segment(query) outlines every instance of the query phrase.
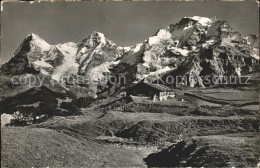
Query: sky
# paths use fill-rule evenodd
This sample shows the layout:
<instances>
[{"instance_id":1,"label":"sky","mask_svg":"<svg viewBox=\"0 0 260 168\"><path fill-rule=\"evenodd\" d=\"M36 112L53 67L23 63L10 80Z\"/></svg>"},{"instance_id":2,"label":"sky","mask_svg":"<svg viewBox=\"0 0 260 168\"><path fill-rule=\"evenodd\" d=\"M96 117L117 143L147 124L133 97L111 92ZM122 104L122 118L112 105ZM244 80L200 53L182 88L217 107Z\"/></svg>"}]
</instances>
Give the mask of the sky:
<instances>
[{"instance_id":1,"label":"sky","mask_svg":"<svg viewBox=\"0 0 260 168\"><path fill-rule=\"evenodd\" d=\"M90 35L94 31L98 31L104 33L106 37L120 45L125 46L130 46L142 42L156 33L158 29L162 28L170 24L179 22L184 17L194 16L215 17L218 19L228 21L230 25L244 36L251 34L259 34L259 18L258 3L250 1L238 2L232 2L216 1L214 2L54 2L36 2L32 4L28 2L7 2L3 3L3 10L1 13L1 29L2 33L1 50L1 63L8 61L26 36L31 33L36 34L49 43L54 44L73 41L78 42Z\"/></svg>"}]
</instances>

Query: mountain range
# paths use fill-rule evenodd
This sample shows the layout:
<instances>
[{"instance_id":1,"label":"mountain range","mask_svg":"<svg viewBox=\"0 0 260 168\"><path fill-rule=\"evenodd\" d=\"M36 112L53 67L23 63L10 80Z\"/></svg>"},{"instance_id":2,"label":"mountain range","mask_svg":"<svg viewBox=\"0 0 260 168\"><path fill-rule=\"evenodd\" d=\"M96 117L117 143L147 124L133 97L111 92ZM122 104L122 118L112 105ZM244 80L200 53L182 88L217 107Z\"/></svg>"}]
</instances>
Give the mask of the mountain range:
<instances>
[{"instance_id":1,"label":"mountain range","mask_svg":"<svg viewBox=\"0 0 260 168\"><path fill-rule=\"evenodd\" d=\"M255 35L249 35L245 37L231 27L226 21L213 18L195 16L182 18L178 23L170 25L160 29L152 36L140 43L133 46L124 47L119 45L107 38L101 32L94 32L86 38L79 42L71 42L55 45L51 45L37 35L31 34L27 36L15 52L12 58L6 63L1 66L1 76L10 77L16 75L45 75L54 80L64 79L64 77L89 77L93 83L86 86L76 85L60 84L67 90L72 90L76 88L87 88L87 93L95 97L102 94L109 95L116 93L117 91L130 85L135 82L143 80L154 82L158 77L165 78L170 75L176 76L180 75L193 76L197 77L197 80L189 82L189 86L194 87L206 87L201 77L207 75L211 76L216 75L229 75L240 76L248 73L257 71L259 60L259 36ZM126 78L126 84L111 85L108 81L103 82L108 76L113 75L118 77L123 74Z\"/></svg>"}]
</instances>

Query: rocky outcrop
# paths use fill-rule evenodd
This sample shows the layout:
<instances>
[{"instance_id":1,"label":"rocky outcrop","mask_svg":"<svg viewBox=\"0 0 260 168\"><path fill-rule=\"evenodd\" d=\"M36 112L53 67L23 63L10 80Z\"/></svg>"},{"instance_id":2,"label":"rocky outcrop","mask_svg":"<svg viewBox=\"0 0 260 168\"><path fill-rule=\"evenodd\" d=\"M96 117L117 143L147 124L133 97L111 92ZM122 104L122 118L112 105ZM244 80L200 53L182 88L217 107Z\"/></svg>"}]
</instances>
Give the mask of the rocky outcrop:
<instances>
[{"instance_id":1,"label":"rocky outcrop","mask_svg":"<svg viewBox=\"0 0 260 168\"><path fill-rule=\"evenodd\" d=\"M156 153L153 153L147 156L144 160L148 167L232 167L232 166L236 167L240 166L245 167L256 167L258 160L258 152L256 148L254 148L255 144L257 138L249 137L251 135L242 137L238 135L222 135L214 136L194 137L188 140L179 140L174 144Z\"/></svg>"}]
</instances>

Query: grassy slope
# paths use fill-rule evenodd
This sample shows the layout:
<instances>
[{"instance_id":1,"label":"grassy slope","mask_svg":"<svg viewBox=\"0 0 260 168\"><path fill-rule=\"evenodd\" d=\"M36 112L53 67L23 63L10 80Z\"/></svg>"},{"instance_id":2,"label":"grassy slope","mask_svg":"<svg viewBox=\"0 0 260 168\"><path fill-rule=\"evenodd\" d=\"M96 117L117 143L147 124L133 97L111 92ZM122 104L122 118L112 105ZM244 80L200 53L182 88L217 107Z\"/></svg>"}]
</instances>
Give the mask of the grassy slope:
<instances>
[{"instance_id":1,"label":"grassy slope","mask_svg":"<svg viewBox=\"0 0 260 168\"><path fill-rule=\"evenodd\" d=\"M202 136L197 138L197 142L199 142L199 146L203 146L208 145L209 149L207 152L207 156L211 158L212 162L214 160L221 162L222 161L218 158L214 152L217 151L221 154L222 160L226 161L226 164L231 167L234 166L241 166L241 165L254 167L257 165L260 152L259 141L260 140L259 133L239 133L237 134L222 135L212 136ZM211 165L215 165L213 164L211 163Z\"/></svg>"},{"instance_id":2,"label":"grassy slope","mask_svg":"<svg viewBox=\"0 0 260 168\"><path fill-rule=\"evenodd\" d=\"M142 151L131 149L120 148L102 144L86 140L80 140L66 134L47 129L39 128L4 128L2 131L2 156L1 167L44 167L48 166L55 167L59 167L63 166L70 167L77 167L81 166L94 167L101 167L104 165L113 167L114 166L144 166L142 159L144 156Z\"/></svg>"},{"instance_id":3,"label":"grassy slope","mask_svg":"<svg viewBox=\"0 0 260 168\"><path fill-rule=\"evenodd\" d=\"M126 138L132 138L138 142L145 143L145 142L154 143L157 141L161 141L170 140L176 138L181 134L185 137L189 138L190 136L203 135L213 135L233 133L253 131L254 133L257 128L257 119L253 116L231 116L227 117L205 116L177 116L164 113L132 113L114 112L112 111L104 115L98 114L98 111L90 111L82 116L65 117L53 119L41 124L35 125L33 127L53 129L62 132L79 139L94 138L98 136L106 136L112 133L115 135Z\"/></svg>"},{"instance_id":4,"label":"grassy slope","mask_svg":"<svg viewBox=\"0 0 260 168\"><path fill-rule=\"evenodd\" d=\"M185 167L233 167L231 166L240 167L256 167L258 162L259 154L259 135L256 133L240 133L238 134L221 135L213 136L206 136L194 137L187 140L181 140L174 144L166 148L159 152L151 154L146 158L144 160L149 167L178 167L176 166Z\"/></svg>"},{"instance_id":5,"label":"grassy slope","mask_svg":"<svg viewBox=\"0 0 260 168\"><path fill-rule=\"evenodd\" d=\"M220 88L212 88L210 89L193 89L189 91L186 92L187 95L192 96L203 99L203 100L208 101L213 103L226 104L242 105L246 103L253 103L255 104L259 103L259 97L258 90L256 89L242 89L224 88L226 89Z\"/></svg>"},{"instance_id":6,"label":"grassy slope","mask_svg":"<svg viewBox=\"0 0 260 168\"><path fill-rule=\"evenodd\" d=\"M83 109L80 116L55 117L43 123L24 128L6 128L2 129L2 166L9 167L53 166L60 166L73 167L78 166L99 167L104 165L109 166L145 166L142 160L148 155L147 151L141 151L136 148L129 149L129 148L106 145L94 139L99 136L108 135L112 132L116 135L127 138L132 138L138 141L149 141L150 137L153 141L162 142L171 139L176 139L181 133L185 139L189 139L193 136L201 136L201 145L210 141L214 150L222 150L233 140L225 136L232 133L240 133L242 139L245 132L254 132L258 131L258 122L254 115L242 115L237 114L223 117L211 116L192 115L186 116L179 116L163 113L124 113L111 111L105 114L95 109L98 105L95 105L93 108ZM236 148L240 151L244 149L249 150L250 147L244 147L245 142L238 139ZM225 113L225 107L222 112ZM221 143L225 141L229 143ZM219 135L222 135L219 140ZM236 152L233 156L236 157Z\"/></svg>"}]
</instances>

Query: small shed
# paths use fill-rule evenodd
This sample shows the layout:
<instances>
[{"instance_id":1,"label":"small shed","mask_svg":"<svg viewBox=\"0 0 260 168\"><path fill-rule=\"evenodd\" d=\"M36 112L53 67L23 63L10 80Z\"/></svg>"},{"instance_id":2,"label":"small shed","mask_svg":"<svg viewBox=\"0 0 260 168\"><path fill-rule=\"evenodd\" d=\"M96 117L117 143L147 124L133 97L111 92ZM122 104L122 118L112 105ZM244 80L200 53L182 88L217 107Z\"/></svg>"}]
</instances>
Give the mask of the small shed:
<instances>
[{"instance_id":1,"label":"small shed","mask_svg":"<svg viewBox=\"0 0 260 168\"><path fill-rule=\"evenodd\" d=\"M154 84L146 82L140 82L138 83L133 85L126 89L126 96L128 97L133 96L144 97L148 97L152 100L155 101L160 100L158 101L168 100L166 99L171 98L175 97L175 95L174 91L170 88L164 85L160 84Z\"/></svg>"}]
</instances>

